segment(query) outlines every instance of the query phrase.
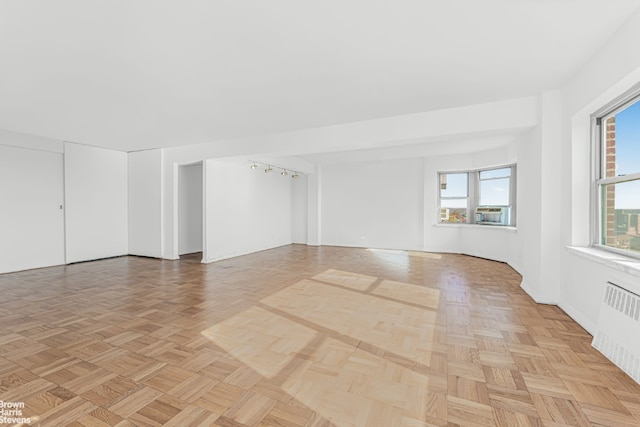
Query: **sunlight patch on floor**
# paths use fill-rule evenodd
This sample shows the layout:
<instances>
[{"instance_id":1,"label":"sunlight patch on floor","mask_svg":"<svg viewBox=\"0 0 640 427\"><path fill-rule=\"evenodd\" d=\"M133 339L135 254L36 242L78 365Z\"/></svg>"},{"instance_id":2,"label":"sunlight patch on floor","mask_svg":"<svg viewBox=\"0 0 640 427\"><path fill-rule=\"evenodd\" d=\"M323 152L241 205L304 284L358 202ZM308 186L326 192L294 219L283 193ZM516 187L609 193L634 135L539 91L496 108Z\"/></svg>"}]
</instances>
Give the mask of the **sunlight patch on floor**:
<instances>
[{"instance_id":1,"label":"sunlight patch on floor","mask_svg":"<svg viewBox=\"0 0 640 427\"><path fill-rule=\"evenodd\" d=\"M289 376L282 386L283 390L339 427L356 426L422 426L429 409L427 403L438 399L443 402L435 411L446 412L444 394L429 390L429 378L392 362L331 338L325 338L310 359ZM436 417L443 414L431 414Z\"/></svg>"},{"instance_id":2,"label":"sunlight patch on floor","mask_svg":"<svg viewBox=\"0 0 640 427\"><path fill-rule=\"evenodd\" d=\"M446 383L434 381L411 366L429 367L436 334L436 313L432 310L438 307L440 290L389 280L378 281L376 277L335 270L328 270L313 277L322 281L302 280L261 300L261 306L254 306L202 331L203 335L260 375L278 381L282 390L335 425L341 427L358 425L375 426L401 425L406 426L424 426L428 418L446 419Z\"/></svg>"},{"instance_id":3,"label":"sunlight patch on floor","mask_svg":"<svg viewBox=\"0 0 640 427\"><path fill-rule=\"evenodd\" d=\"M239 360L267 378L272 378L280 372L292 361L294 354L300 351L317 336L317 332L300 324L258 307L254 306L203 331L202 334Z\"/></svg>"},{"instance_id":4,"label":"sunlight patch on floor","mask_svg":"<svg viewBox=\"0 0 640 427\"><path fill-rule=\"evenodd\" d=\"M369 288L377 279L376 277L338 270L329 269L313 277L313 279L324 282L342 286L349 288L363 291Z\"/></svg>"},{"instance_id":5,"label":"sunlight patch on floor","mask_svg":"<svg viewBox=\"0 0 640 427\"><path fill-rule=\"evenodd\" d=\"M388 280L383 280L372 292L371 294L383 296L405 302L424 306L433 309L437 309L439 305L440 291L436 289L400 282Z\"/></svg>"},{"instance_id":6,"label":"sunlight patch on floor","mask_svg":"<svg viewBox=\"0 0 640 427\"><path fill-rule=\"evenodd\" d=\"M431 344L433 340L436 316L435 312L414 307L398 302L359 293L307 280L303 280L262 300L262 303L330 330L367 343L429 367L431 356Z\"/></svg>"}]
</instances>

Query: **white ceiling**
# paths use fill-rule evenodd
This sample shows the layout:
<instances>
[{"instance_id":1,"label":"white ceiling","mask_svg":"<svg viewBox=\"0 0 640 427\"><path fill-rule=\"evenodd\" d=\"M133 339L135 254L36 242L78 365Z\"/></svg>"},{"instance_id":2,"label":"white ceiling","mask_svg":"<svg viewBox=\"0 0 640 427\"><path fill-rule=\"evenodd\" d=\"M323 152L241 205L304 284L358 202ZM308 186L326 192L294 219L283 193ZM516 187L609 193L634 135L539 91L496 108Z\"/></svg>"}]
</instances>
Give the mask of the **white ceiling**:
<instances>
[{"instance_id":1,"label":"white ceiling","mask_svg":"<svg viewBox=\"0 0 640 427\"><path fill-rule=\"evenodd\" d=\"M207 142L377 118L526 96L561 87L640 5L638 0L325 0L313 2L296 0L1 0L0 5L0 128L127 151Z\"/></svg>"}]
</instances>

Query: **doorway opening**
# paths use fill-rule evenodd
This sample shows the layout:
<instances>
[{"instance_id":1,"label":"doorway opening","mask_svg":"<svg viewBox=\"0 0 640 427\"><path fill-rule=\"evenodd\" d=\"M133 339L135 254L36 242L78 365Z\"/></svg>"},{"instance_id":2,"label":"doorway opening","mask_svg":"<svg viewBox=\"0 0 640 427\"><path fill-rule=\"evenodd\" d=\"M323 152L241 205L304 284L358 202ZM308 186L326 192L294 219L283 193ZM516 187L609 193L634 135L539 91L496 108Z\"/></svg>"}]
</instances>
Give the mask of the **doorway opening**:
<instances>
[{"instance_id":1,"label":"doorway opening","mask_svg":"<svg viewBox=\"0 0 640 427\"><path fill-rule=\"evenodd\" d=\"M178 166L178 210L177 214L178 220L178 254L181 258L182 255L203 253L203 166L202 162L191 164Z\"/></svg>"}]
</instances>

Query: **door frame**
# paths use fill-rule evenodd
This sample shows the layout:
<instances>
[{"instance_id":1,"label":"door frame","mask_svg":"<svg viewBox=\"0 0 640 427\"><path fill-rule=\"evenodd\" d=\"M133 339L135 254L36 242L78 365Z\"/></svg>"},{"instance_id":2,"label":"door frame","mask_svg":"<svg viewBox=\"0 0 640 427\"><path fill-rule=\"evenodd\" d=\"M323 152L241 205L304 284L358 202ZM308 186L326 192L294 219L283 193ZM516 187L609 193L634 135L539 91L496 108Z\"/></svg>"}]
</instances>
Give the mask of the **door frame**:
<instances>
[{"instance_id":1,"label":"door frame","mask_svg":"<svg viewBox=\"0 0 640 427\"><path fill-rule=\"evenodd\" d=\"M207 246L206 219L206 160L201 160L199 161L173 164L173 244L172 259L177 260L180 258L179 251L179 199L180 192L179 187L179 172L181 167L200 165L202 169L202 222L201 226L202 234L202 257L201 262L205 263L207 259Z\"/></svg>"}]
</instances>

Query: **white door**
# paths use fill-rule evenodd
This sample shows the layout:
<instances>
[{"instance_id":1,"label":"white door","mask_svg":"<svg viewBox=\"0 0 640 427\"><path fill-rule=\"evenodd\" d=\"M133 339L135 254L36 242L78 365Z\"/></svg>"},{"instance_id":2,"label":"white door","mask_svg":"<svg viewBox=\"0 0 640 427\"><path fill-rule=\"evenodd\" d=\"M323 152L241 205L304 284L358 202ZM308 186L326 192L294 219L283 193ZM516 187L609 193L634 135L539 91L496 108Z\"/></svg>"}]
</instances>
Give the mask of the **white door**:
<instances>
[{"instance_id":1,"label":"white door","mask_svg":"<svg viewBox=\"0 0 640 427\"><path fill-rule=\"evenodd\" d=\"M57 153L6 146L0 146L0 273L64 264L65 260L64 249L63 171L63 154Z\"/></svg>"}]
</instances>

